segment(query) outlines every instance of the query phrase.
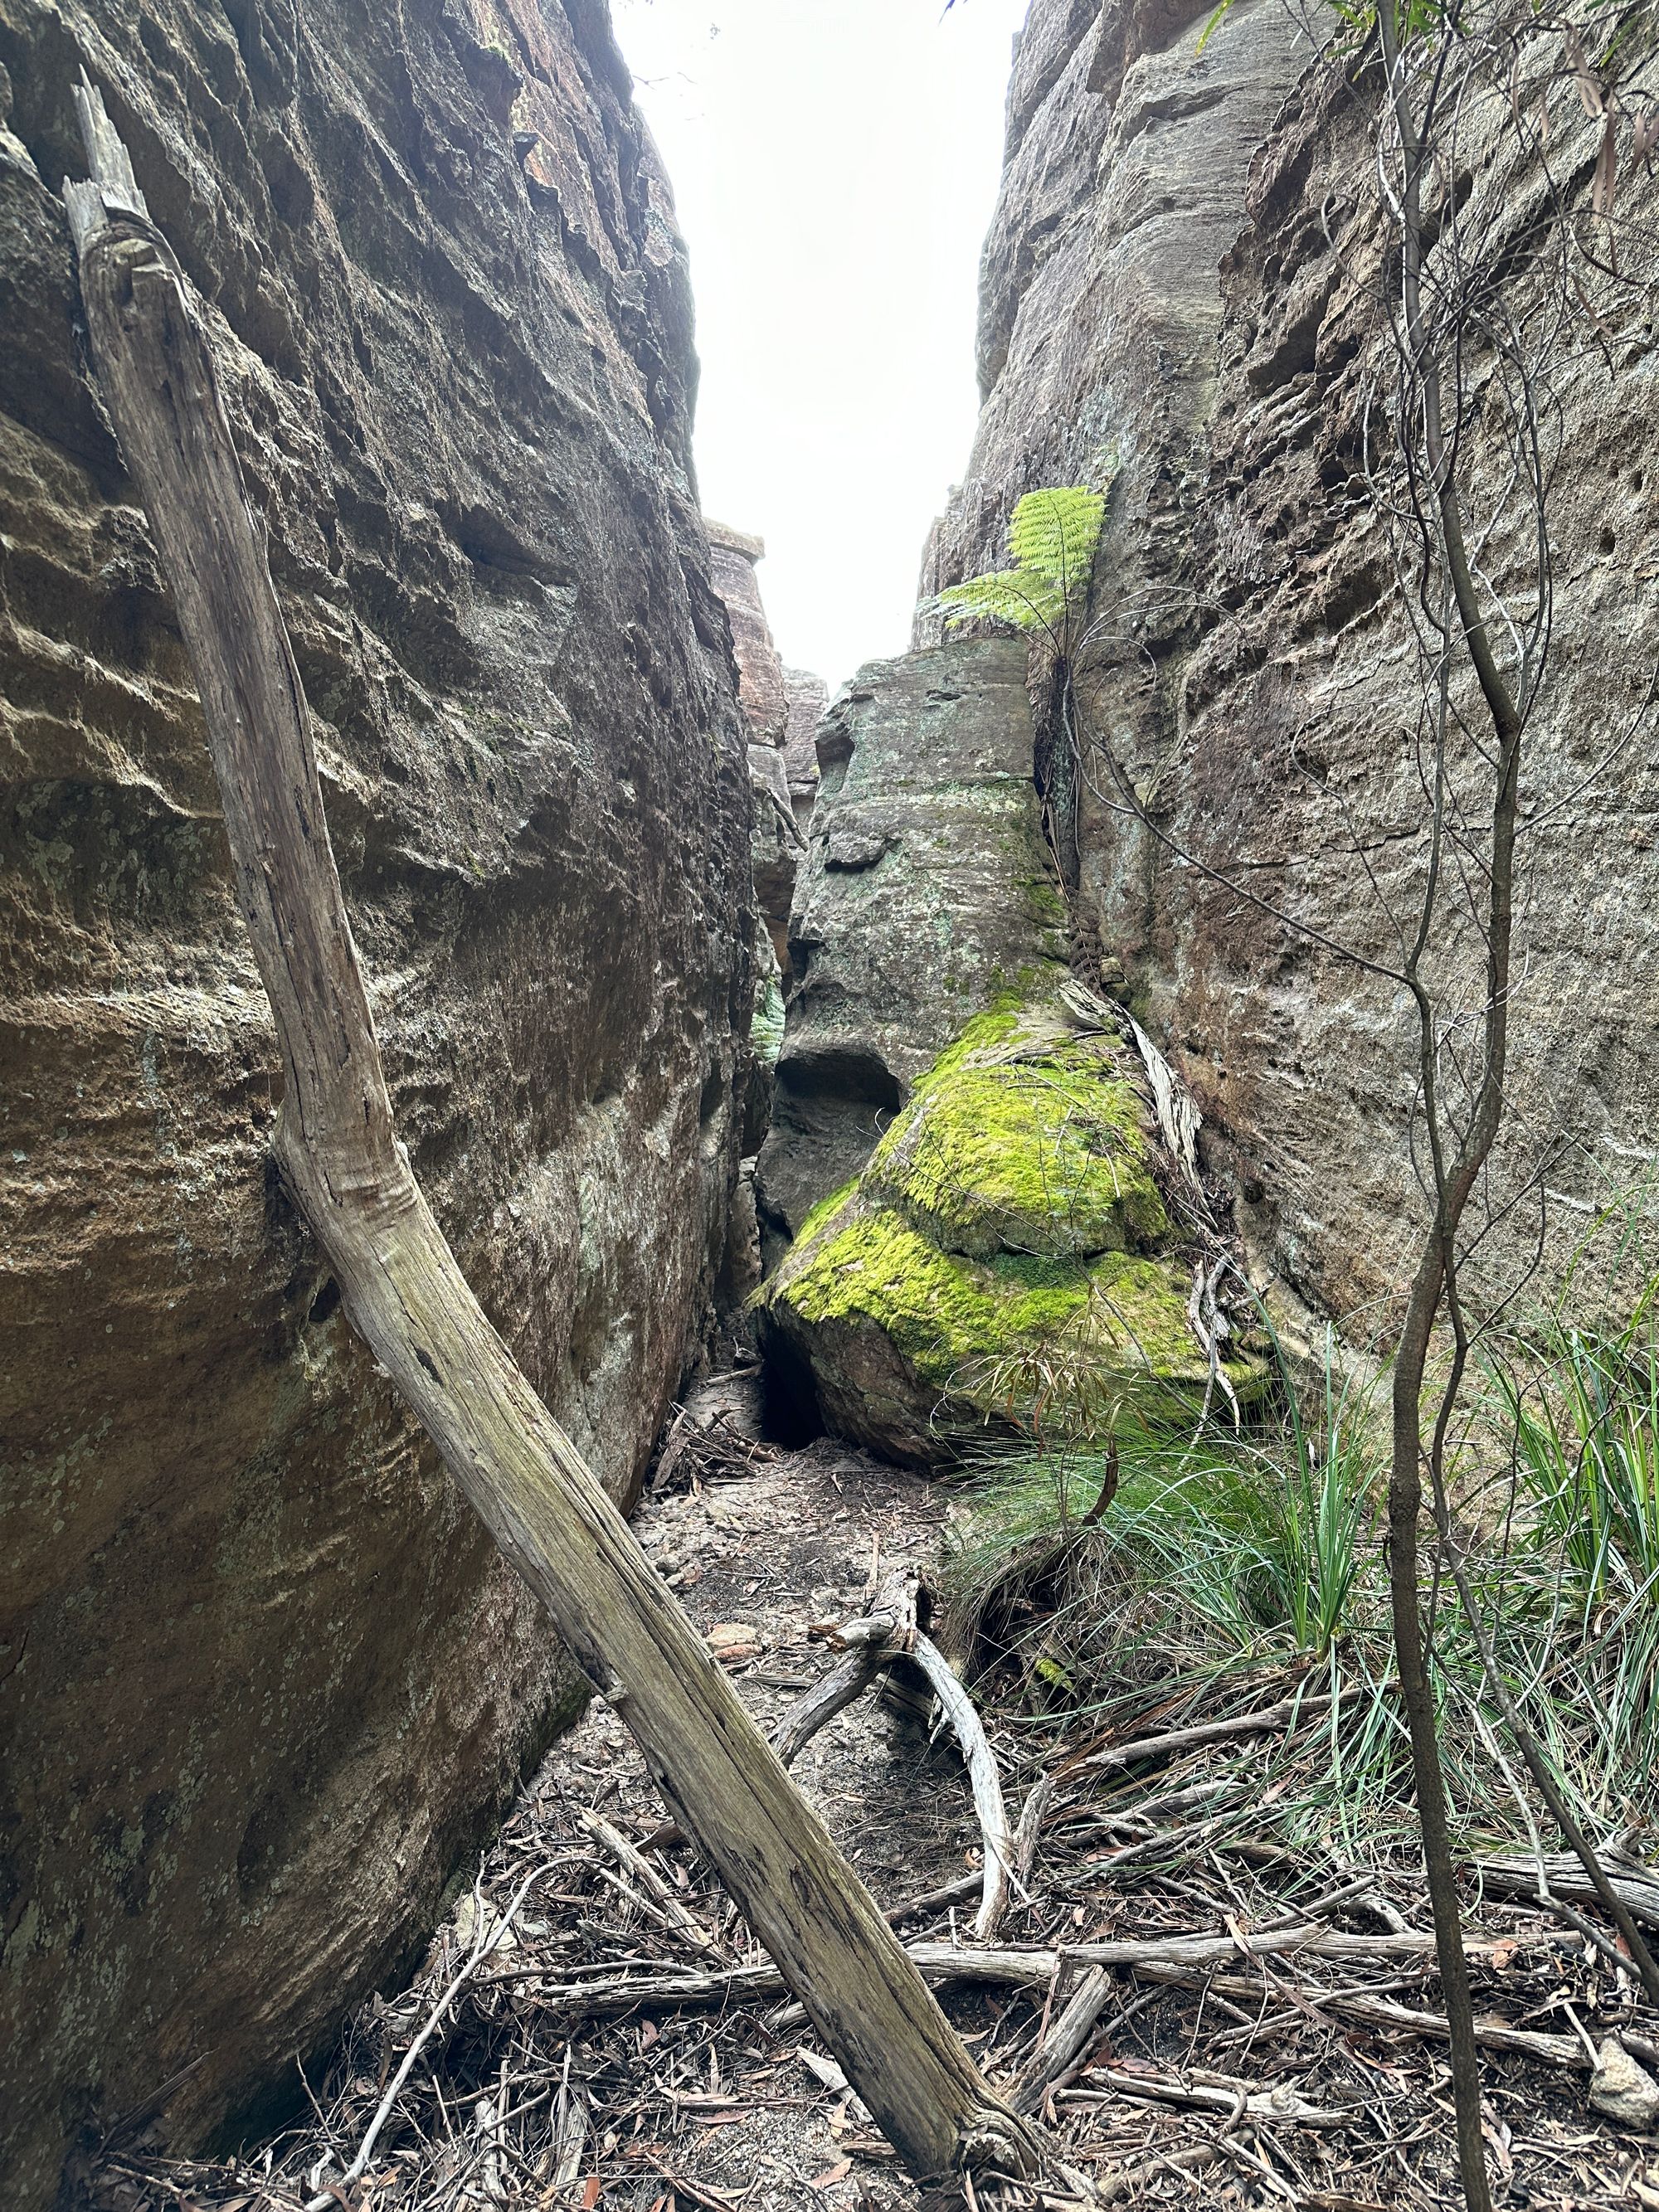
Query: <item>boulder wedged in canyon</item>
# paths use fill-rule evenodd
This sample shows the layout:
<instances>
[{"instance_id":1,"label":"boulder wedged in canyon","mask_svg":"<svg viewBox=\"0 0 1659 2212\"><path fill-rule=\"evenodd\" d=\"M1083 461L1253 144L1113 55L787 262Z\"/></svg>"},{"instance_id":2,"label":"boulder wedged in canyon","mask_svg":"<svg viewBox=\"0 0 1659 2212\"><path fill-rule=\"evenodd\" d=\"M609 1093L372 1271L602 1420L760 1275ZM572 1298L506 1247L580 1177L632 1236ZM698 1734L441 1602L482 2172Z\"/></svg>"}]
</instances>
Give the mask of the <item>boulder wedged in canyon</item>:
<instances>
[{"instance_id":1,"label":"boulder wedged in canyon","mask_svg":"<svg viewBox=\"0 0 1659 2212\"><path fill-rule=\"evenodd\" d=\"M199 293L314 720L329 812L404 1141L459 1260L534 1383L618 1494L635 1483L705 1310L735 1170L752 976L745 739L690 474L690 295L670 201L603 15L497 0L406 11L239 3L218 18L161 0L0 1L0 284L9 332L0 380L1 1066L5 1073L1 1693L5 1729L1 2200L21 2212L50 2202L71 2142L153 2099L167 2140L185 2146L275 2093L356 1998L398 1969L581 1685L351 1332L269 1161L277 1062L265 1004L234 906L198 702L141 515L77 360L73 258L56 182L82 169L69 90L83 60L134 155L140 182Z\"/></svg>"},{"instance_id":2,"label":"boulder wedged in canyon","mask_svg":"<svg viewBox=\"0 0 1659 2212\"><path fill-rule=\"evenodd\" d=\"M1065 952L1063 912L1051 879L1032 775L1032 732L1023 642L971 639L870 664L838 695L818 728L817 755L822 779L789 929L794 986L777 1072L773 1125L759 1158L757 1194L769 1253L797 1231L808 1212L861 1167L916 1079L970 1018L1005 990L1027 994L1061 972Z\"/></svg>"},{"instance_id":3,"label":"boulder wedged in canyon","mask_svg":"<svg viewBox=\"0 0 1659 2212\"><path fill-rule=\"evenodd\" d=\"M1081 1026L1060 1001L1008 996L972 1020L921 1079L860 1174L813 1209L766 1288L757 1316L777 1393L810 1394L828 1428L894 1461L936 1466L955 1461L975 1438L1020 1432L1009 1410L1040 1399L1048 1434L1103 1429L1125 1412L1143 1421L1190 1420L1213 1391L1208 1358L1188 1322L1194 1268L1163 1197L1155 1125L1136 1053L1109 1030ZM1240 1400L1259 1386L1264 1370L1248 1351L1230 1362L1227 1382Z\"/></svg>"},{"instance_id":4,"label":"boulder wedged in canyon","mask_svg":"<svg viewBox=\"0 0 1659 2212\"><path fill-rule=\"evenodd\" d=\"M772 952L781 975L788 973L788 923L798 874L806 850L806 839L797 823L783 752L778 746L750 743L748 752L753 813L750 842L752 876L757 911L770 937Z\"/></svg>"},{"instance_id":5,"label":"boulder wedged in canyon","mask_svg":"<svg viewBox=\"0 0 1659 2212\"><path fill-rule=\"evenodd\" d=\"M784 669L788 711L784 744L785 766L793 811L804 840L807 835L820 781L816 746L817 728L829 702L829 688L823 678L807 671Z\"/></svg>"},{"instance_id":6,"label":"boulder wedged in canyon","mask_svg":"<svg viewBox=\"0 0 1659 2212\"><path fill-rule=\"evenodd\" d=\"M980 355L985 402L967 477L929 541L927 590L999 565L1012 502L1036 485L1111 481L1085 647L1076 671L1086 763L1077 814L1078 915L1202 1106L1210 1165L1227 1176L1257 1259L1316 1306L1382 1326L1422 1214L1407 1138L1417 1073L1414 1031L1404 998L1342 954L1390 961L1399 947L1378 898L1411 917L1422 884L1425 817L1414 740L1422 688L1384 531L1364 490L1364 409L1385 364L1372 80L1315 54L1274 0L1238 0L1198 52L1206 7L1035 0L1015 64L1003 190L983 262ZM1595 1206L1638 1174L1650 1150L1659 940L1653 731L1638 712L1650 678L1657 360L1635 308L1630 327L1571 336L1559 386L1563 469L1552 492L1556 581L1550 679L1527 738L1527 892L1516 942L1509 1116L1495 1170L1513 1191L1547 1158L1555 1203L1539 1289L1547 1291ZM1541 218L1540 181L1516 164L1502 98L1460 125L1460 153L1502 239ZM1484 1243L1471 1283L1504 1297L1531 1263L1541 1200L1531 1200ZM1467 939L1440 970L1458 1005L1480 1005L1480 953ZM1155 836L1127 817L1104 763L1107 750L1155 807ZM1501 478L1478 438L1469 448L1472 512L1487 513ZM1322 945L1190 864L1195 859L1322 933ZM1525 547L1499 533L1492 573L1522 574ZM1589 179L1598 124L1559 173ZM1629 219L1650 220L1653 182L1630 179Z\"/></svg>"}]
</instances>

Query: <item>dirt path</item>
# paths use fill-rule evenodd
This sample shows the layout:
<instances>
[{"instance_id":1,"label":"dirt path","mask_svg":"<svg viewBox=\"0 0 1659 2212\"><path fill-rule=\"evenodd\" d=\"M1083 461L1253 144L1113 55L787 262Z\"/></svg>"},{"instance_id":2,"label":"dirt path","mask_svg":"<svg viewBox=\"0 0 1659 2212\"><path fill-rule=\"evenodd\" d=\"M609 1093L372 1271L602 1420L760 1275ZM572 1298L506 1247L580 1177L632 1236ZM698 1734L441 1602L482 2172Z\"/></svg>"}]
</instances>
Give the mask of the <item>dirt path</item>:
<instances>
[{"instance_id":1,"label":"dirt path","mask_svg":"<svg viewBox=\"0 0 1659 2212\"><path fill-rule=\"evenodd\" d=\"M746 1703L769 1727L825 1669L830 1657L810 1628L858 1614L877 1543L884 1560L933 1556L945 1516L936 1488L827 1441L806 1451L759 1462L744 1480L707 1485L647 1501L638 1522L641 1540L730 1668ZM743 2022L661 2019L643 2044L631 2089L648 2124L599 2160L607 2204L647 2209L660 2202L669 2175L718 2196L779 2206L909 2205L916 2201L846 2096L827 2089L822 2075L834 2071L803 2020L750 2037ZM884 1905L934 1888L976 1866L978 1832L959 1762L865 1698L836 1718L803 1753L793 1771L856 1867ZM586 1800L636 1837L660 1824L662 1809L620 1721L597 1705L546 1778L550 1799ZM730 1909L707 1915L729 1936ZM820 2057L817 2072L794 2053L799 2048Z\"/></svg>"},{"instance_id":2,"label":"dirt path","mask_svg":"<svg viewBox=\"0 0 1659 2212\"><path fill-rule=\"evenodd\" d=\"M580 2211L898 2212L920 2202L798 2009L773 1995L695 2009L633 2004L617 2017L574 2016L560 1993L579 1984L766 1963L689 1848L663 1837L664 1809L621 1723L598 1703L526 1791L409 1990L359 2011L327 2069L313 2071L306 2124L222 2164L170 2162L124 2145L93 2199L102 2212L294 2212L319 2199L346 2212ZM1224 1963L1200 1976L1109 1975L1100 2016L1045 2111L1073 2160L1100 2176L1135 2176L1115 2200L1364 2211L1454 2203L1450 2108L1440 2045L1402 2021L1435 2003L1420 1896L1410 1871L1334 1880L1329 1856L1302 1858L1175 1810L1218 1785L1249 1790L1251 1753L1233 1745L1184 1754L1147 1778L1063 1783L1051 1803L1030 1896L1011 1913L1004 1941L1028 1945L1219 1936ZM725 1412L726 1449L689 1453L639 1511L638 1534L764 1723L774 1723L830 1662L812 1629L860 1613L872 1561L934 1557L947 1514L942 1490L830 1441L787 1455L741 1441L756 1425L743 1386L726 1382L702 1394L701 1418ZM1486 2054L1498 2202L1570 2212L1624 2206L1659 2212L1659 2135L1612 2126L1587 2107L1586 2028L1642 2031L1628 1983L1534 1911L1484 1904L1476 2004L1541 2037L1539 2057ZM794 1771L889 1911L975 1872L979 1833L956 1753L866 1696L809 1745ZM1087 1977L1079 1966L1056 1988L949 1990L947 2009L993 2077L1006 2086ZM1246 1937L1301 1913L1349 1954L1243 1960ZM949 1942L971 1921L972 1903L908 1917L904 1934ZM408 2067L359 2176L342 2184L393 2081ZM1017 1741L1006 1729L997 1740L1018 1804ZM469 1960L465 1986L441 2002Z\"/></svg>"}]
</instances>

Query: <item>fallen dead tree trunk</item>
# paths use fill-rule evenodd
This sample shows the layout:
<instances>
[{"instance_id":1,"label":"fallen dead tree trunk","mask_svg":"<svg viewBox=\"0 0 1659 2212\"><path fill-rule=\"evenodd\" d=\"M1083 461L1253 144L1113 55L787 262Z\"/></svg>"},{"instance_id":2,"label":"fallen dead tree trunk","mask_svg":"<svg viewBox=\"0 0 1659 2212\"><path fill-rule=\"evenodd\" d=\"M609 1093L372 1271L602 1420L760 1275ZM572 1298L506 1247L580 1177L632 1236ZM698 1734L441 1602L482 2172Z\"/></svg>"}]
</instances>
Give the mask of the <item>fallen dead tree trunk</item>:
<instances>
[{"instance_id":1,"label":"fallen dead tree trunk","mask_svg":"<svg viewBox=\"0 0 1659 2212\"><path fill-rule=\"evenodd\" d=\"M1576 1853L1544 1853L1541 1863L1537 1856L1523 1853L1482 1856L1474 1863L1474 1870L1487 1887L1504 1896L1534 1901L1540 1897L1540 1871L1549 1893L1592 1906L1600 1903L1594 1886ZM1635 1919L1659 1930L1659 1875L1645 1865L1606 1856L1601 1863L1606 1881Z\"/></svg>"},{"instance_id":2,"label":"fallen dead tree trunk","mask_svg":"<svg viewBox=\"0 0 1659 2212\"><path fill-rule=\"evenodd\" d=\"M931 1985L976 1983L1036 1992L1049 1988L1066 1966L1092 1970L1077 2000L1076 2034L1068 2038L1067 2061L1086 2044L1104 1990L1095 1976L1114 1970L1176 1988L1200 1988L1249 2004L1260 2004L1263 1984L1229 1968L1297 1957L1337 1964L1372 1965L1391 1960L1433 1960L1436 1939L1430 1931L1369 1936L1306 1926L1243 1936L1186 1936L1048 1948L963 1948L939 1942L909 1945L909 1957ZM509 1972L478 1984L483 1989L540 1984L526 1990L531 2003L563 2025L634 2011L717 2009L769 2002L788 1994L782 1976L769 1964L714 1972L631 1974L562 1982L535 1968ZM1305 2008L1381 2031L1445 2041L1451 2032L1443 2015L1364 1991L1328 1990L1309 1980L1285 1989ZM1593 2067L1595 2053L1581 2038L1519 2027L1489 2016L1475 2021L1476 2044L1579 2072ZM1015 2088L1016 2105L1038 2097L1059 2069L1040 2066ZM1479 1959L1501 1940L1472 1934L1466 1938L1469 1956ZM1624 2039L1639 2057L1655 2055L1645 2038L1627 2034Z\"/></svg>"},{"instance_id":3,"label":"fallen dead tree trunk","mask_svg":"<svg viewBox=\"0 0 1659 2212\"><path fill-rule=\"evenodd\" d=\"M540 1597L588 1678L630 1726L666 1802L712 1864L910 2171L927 2177L965 2168L1033 2170L1040 2154L1029 2129L995 2101L886 1922L787 1775L704 1642L647 1561L609 1496L542 1404L477 1303L427 1206L395 1134L377 1040L341 893L299 674L246 496L208 346L176 259L149 216L125 149L89 83L76 92L92 182L65 184L94 364L167 579L201 696L242 913L274 1014L286 1083L275 1152L289 1190L332 1266L348 1316L403 1394L503 1553Z\"/></svg>"},{"instance_id":4,"label":"fallen dead tree trunk","mask_svg":"<svg viewBox=\"0 0 1659 2212\"><path fill-rule=\"evenodd\" d=\"M1205 1978L1250 1960L1292 1956L1349 1964L1431 1957L1435 1946L1431 1933L1358 1936L1308 1924L1248 1935L1196 1935L1131 1939L1059 1947L963 1947L942 1942L916 1942L907 1947L908 1957L929 1984L980 1983L1014 1989L1044 1990L1067 1967L1115 1969L1173 1981ZM542 1984L531 1993L538 2007L566 2021L608 2016L634 2009L688 2009L769 2002L787 1993L784 1978L770 1964L755 1964L718 1971L613 1975L562 1980L540 1968L515 1969L487 1979L481 1987ZM1484 1939L1469 1937L1471 1954L1480 1956Z\"/></svg>"}]
</instances>

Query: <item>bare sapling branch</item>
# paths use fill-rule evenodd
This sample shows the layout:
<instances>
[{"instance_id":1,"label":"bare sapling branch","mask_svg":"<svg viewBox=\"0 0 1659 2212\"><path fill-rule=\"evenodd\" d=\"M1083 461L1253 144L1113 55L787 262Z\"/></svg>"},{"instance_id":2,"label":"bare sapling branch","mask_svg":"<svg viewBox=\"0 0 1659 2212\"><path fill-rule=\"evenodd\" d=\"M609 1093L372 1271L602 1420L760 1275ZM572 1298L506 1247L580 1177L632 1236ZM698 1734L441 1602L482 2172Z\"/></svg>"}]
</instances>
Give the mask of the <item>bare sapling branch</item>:
<instances>
[{"instance_id":1,"label":"bare sapling branch","mask_svg":"<svg viewBox=\"0 0 1659 2212\"><path fill-rule=\"evenodd\" d=\"M1492 807L1483 1062L1473 1115L1455 1158L1448 1163L1440 1103L1440 1040L1437 1009L1422 975L1440 895L1445 801L1446 660L1441 664L1429 867L1419 926L1404 970L1419 1023L1419 1105L1432 1164L1432 1218L1411 1288L1393 1370L1388 1554L1396 1662L1408 1725L1419 1822L1450 2045L1462 2185L1469 2212L1489 2212L1478 2046L1421 1609L1419 1536L1424 1459L1422 1404L1427 1363L1443 1302L1456 1275L1456 1240L1468 1202L1498 1133L1506 1072L1513 875L1522 720L1494 660L1467 556L1458 479L1445 438L1441 361L1425 329L1422 299L1425 149L1401 48L1395 0L1379 0L1378 20L1383 68L1403 174L1399 216L1403 370L1397 428L1415 486L1425 479L1429 498L1417 512L1431 570L1437 566L1442 580L1439 620L1449 645L1447 599L1455 600L1456 624L1491 717L1498 756ZM1413 435L1420 434L1422 473L1414 469Z\"/></svg>"},{"instance_id":2,"label":"bare sapling branch","mask_svg":"<svg viewBox=\"0 0 1659 2212\"><path fill-rule=\"evenodd\" d=\"M1635 160L1659 143L1654 100L1638 84L1603 80L1571 21L1491 0L1413 9L1377 0L1375 47L1355 82L1377 89L1374 130L1386 252L1378 304L1384 332L1364 406L1364 476L1373 510L1392 543L1398 608L1417 652L1418 877L1397 910L1352 821L1343 842L1382 916L1379 942L1345 944L1310 913L1264 889L1259 863L1196 850L1088 714L1085 686L1068 693L1066 723L1082 788L1189 871L1313 945L1405 993L1413 1011L1415 1093L1406 1126L1425 1204L1393 1369L1389 1507L1390 1606L1452 2055L1461 2175L1471 2212L1488 2207L1475 2026L1463 1948L1448 1798L1437 1741L1423 1538L1426 1488L1437 1558L1480 1636L1453 1539L1445 1450L1479 1333L1466 1312L1459 1268L1516 1204L1489 1188L1510 1078L1518 847L1554 810L1522 820L1525 734L1549 664L1554 609L1551 495L1562 454L1556 380L1577 332L1598 321L1579 276L1581 264L1622 283L1613 222L1615 124L1631 124ZM1513 1698L1498 1700L1532 1778L1646 1982L1653 1965ZM1601 141L1591 181L1579 139L1559 156L1518 91L1524 64L1531 84L1571 83ZM1144 656L1145 605L1111 610L1119 652ZM1449 1337L1449 1363L1432 1419L1425 1408L1431 1362ZM1652 691L1596 769L1632 739ZM1489 1633L1480 1645L1489 1680L1495 1674Z\"/></svg>"}]
</instances>

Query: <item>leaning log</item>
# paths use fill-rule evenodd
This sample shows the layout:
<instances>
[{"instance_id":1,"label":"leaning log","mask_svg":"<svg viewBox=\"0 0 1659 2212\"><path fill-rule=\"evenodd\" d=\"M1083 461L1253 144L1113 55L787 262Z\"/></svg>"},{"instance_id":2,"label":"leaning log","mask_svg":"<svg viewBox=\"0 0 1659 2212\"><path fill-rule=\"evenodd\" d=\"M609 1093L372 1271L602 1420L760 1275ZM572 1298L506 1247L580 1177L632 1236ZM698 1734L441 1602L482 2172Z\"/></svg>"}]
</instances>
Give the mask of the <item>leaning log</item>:
<instances>
[{"instance_id":1,"label":"leaning log","mask_svg":"<svg viewBox=\"0 0 1659 2212\"><path fill-rule=\"evenodd\" d=\"M65 183L93 361L132 480L143 501L198 685L243 916L274 1016L286 1083L274 1150L288 1188L331 1265L349 1318L402 1393L503 1553L539 1596L588 1679L627 1723L666 1802L708 1860L912 2173L929 2179L967 2169L1030 2172L1039 2158L1032 2133L993 2097L895 1935L775 1755L698 1632L647 1562L611 1499L545 1408L478 1305L428 1206L396 1134L375 1033L330 841L305 699L258 530L252 522L206 337L178 262L149 214L123 143L85 81L75 93L92 181Z\"/></svg>"}]
</instances>

